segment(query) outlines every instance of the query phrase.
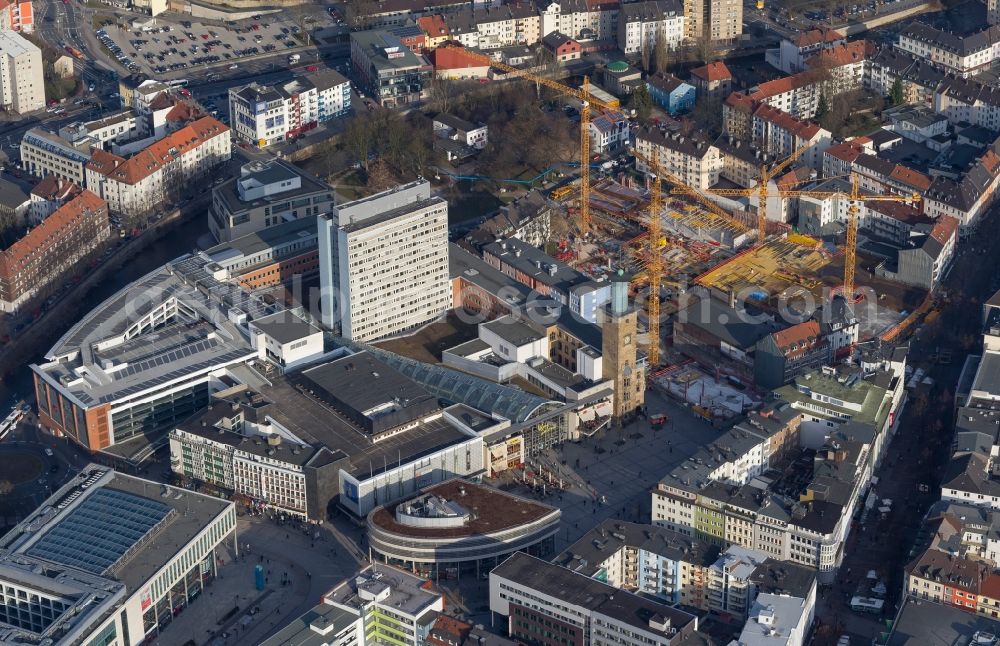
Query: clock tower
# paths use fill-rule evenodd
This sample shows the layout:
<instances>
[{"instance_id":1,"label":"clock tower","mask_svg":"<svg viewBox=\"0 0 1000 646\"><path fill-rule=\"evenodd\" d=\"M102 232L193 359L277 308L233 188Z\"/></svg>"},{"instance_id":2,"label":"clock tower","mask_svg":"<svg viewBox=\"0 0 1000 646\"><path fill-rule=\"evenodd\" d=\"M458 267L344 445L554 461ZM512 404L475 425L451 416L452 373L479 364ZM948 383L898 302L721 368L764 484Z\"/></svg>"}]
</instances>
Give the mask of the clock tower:
<instances>
[{"instance_id":1,"label":"clock tower","mask_svg":"<svg viewBox=\"0 0 1000 646\"><path fill-rule=\"evenodd\" d=\"M637 311L628 304L629 279L620 268L611 281L611 299L604 311L602 330L602 371L606 379L613 379L614 391L614 401L613 416L618 423L623 423L631 419L637 409L643 405L645 390L645 376L636 361Z\"/></svg>"}]
</instances>

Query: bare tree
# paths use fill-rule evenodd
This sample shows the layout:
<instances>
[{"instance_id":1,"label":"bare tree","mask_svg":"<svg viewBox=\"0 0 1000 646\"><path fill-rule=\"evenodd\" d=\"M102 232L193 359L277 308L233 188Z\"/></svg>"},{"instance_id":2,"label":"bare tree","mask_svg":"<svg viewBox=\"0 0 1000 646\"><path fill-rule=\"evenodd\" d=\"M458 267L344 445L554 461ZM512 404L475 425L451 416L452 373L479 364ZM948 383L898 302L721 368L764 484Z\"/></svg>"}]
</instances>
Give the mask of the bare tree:
<instances>
[{"instance_id":1,"label":"bare tree","mask_svg":"<svg viewBox=\"0 0 1000 646\"><path fill-rule=\"evenodd\" d=\"M367 173L369 169L369 158L374 148L375 135L372 121L369 115L363 113L354 117L348 124L343 137L345 148Z\"/></svg>"},{"instance_id":2,"label":"bare tree","mask_svg":"<svg viewBox=\"0 0 1000 646\"><path fill-rule=\"evenodd\" d=\"M651 71L652 48L647 40L643 39L640 53L641 57L641 62L643 70L647 72L647 73Z\"/></svg>"},{"instance_id":3,"label":"bare tree","mask_svg":"<svg viewBox=\"0 0 1000 646\"><path fill-rule=\"evenodd\" d=\"M367 186L375 193L387 190L397 183L384 159L380 157L375 160L371 165L367 175Z\"/></svg>"},{"instance_id":4,"label":"bare tree","mask_svg":"<svg viewBox=\"0 0 1000 646\"><path fill-rule=\"evenodd\" d=\"M669 62L669 46L666 39L666 36L663 30L659 30L657 33L653 56L654 56L655 67L658 74L666 74Z\"/></svg>"}]
</instances>

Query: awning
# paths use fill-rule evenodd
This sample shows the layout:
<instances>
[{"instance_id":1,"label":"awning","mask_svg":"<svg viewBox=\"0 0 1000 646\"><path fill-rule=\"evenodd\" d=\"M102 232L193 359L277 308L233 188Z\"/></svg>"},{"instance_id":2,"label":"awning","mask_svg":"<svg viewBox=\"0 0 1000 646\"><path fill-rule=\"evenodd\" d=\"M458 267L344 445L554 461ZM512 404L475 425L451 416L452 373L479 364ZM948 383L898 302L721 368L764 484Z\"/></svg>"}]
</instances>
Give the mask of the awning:
<instances>
[{"instance_id":1,"label":"awning","mask_svg":"<svg viewBox=\"0 0 1000 646\"><path fill-rule=\"evenodd\" d=\"M595 406L596 411L598 415L604 417L608 417L612 415L613 411L612 406L610 402L601 402Z\"/></svg>"},{"instance_id":2,"label":"awning","mask_svg":"<svg viewBox=\"0 0 1000 646\"><path fill-rule=\"evenodd\" d=\"M588 407L579 411L579 417L581 421L588 422L594 420L596 416L596 412L594 407Z\"/></svg>"}]
</instances>

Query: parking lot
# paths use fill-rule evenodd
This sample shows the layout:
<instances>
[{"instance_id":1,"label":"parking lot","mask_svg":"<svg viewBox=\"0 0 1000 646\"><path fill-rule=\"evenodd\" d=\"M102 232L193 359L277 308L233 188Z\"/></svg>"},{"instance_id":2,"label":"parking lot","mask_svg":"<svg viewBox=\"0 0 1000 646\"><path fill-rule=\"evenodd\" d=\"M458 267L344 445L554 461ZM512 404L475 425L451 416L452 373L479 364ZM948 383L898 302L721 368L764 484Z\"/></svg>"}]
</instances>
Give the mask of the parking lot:
<instances>
[{"instance_id":1,"label":"parking lot","mask_svg":"<svg viewBox=\"0 0 1000 646\"><path fill-rule=\"evenodd\" d=\"M119 63L134 72L157 74L216 65L237 71L240 60L248 57L289 53L288 63L293 65L299 63L298 51L308 38L303 30L313 30L334 24L337 18L319 9L303 18L301 26L287 13L254 16L253 19L209 24L193 21L170 23L161 21L138 30L128 29L119 24L106 25L96 32L97 36Z\"/></svg>"}]
</instances>

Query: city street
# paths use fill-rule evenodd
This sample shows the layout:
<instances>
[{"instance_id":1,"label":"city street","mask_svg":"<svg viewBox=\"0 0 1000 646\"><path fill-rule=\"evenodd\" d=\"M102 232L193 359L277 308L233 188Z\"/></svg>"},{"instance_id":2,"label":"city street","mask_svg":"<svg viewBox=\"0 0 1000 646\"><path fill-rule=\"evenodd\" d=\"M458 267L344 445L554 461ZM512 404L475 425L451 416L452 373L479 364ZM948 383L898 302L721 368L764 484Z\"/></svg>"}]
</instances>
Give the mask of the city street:
<instances>
[{"instance_id":1,"label":"city street","mask_svg":"<svg viewBox=\"0 0 1000 646\"><path fill-rule=\"evenodd\" d=\"M849 597L869 569L875 569L889 587L884 620L894 616L904 582L903 566L912 559L911 549L927 507L939 499L940 476L950 458L954 418L954 389L966 355L981 351L981 304L1000 287L1000 274L994 266L983 272L983 258L996 258L1000 251L1000 207L994 205L982 222L972 242L964 243L943 286L952 298L933 325L920 328L910 343L908 365L927 368L935 383L932 387L923 386L911 394L899 423L899 430L888 448L885 461L877 475L880 480L876 488L878 497L894 500L892 511L884 521L874 512L865 524L852 530L838 584L823 592L817 604L817 619L824 624L838 627L862 641L876 637L885 625L877 617L858 614L849 610ZM928 356L950 350L953 357L949 364L930 364ZM927 484L929 491L921 494L918 484Z\"/></svg>"}]
</instances>

